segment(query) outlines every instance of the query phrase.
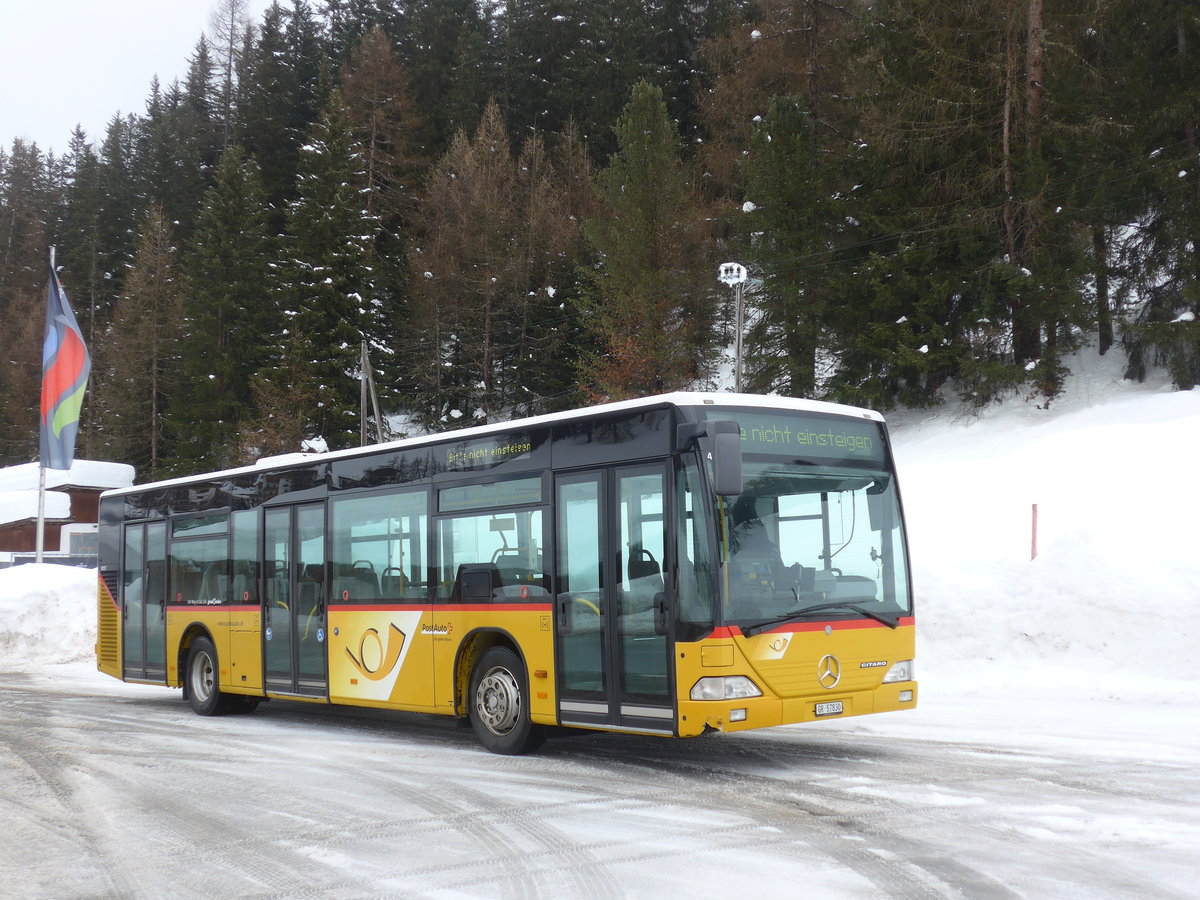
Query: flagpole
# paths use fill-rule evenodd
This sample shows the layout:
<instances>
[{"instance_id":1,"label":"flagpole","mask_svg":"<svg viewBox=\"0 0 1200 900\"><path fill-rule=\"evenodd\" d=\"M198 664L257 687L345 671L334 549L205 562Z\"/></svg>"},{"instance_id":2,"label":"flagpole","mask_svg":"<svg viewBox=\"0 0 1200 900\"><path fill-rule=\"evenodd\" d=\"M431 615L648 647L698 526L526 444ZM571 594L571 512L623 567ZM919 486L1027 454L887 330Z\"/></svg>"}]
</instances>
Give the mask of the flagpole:
<instances>
[{"instance_id":1,"label":"flagpole","mask_svg":"<svg viewBox=\"0 0 1200 900\"><path fill-rule=\"evenodd\" d=\"M39 564L43 563L45 511L45 461L40 450L39 455L39 483L35 562ZM50 260L51 278L54 277L56 258L56 245L50 245Z\"/></svg>"},{"instance_id":2,"label":"flagpole","mask_svg":"<svg viewBox=\"0 0 1200 900\"><path fill-rule=\"evenodd\" d=\"M45 509L45 467L39 463L39 481L38 510L35 563L43 563L44 533Z\"/></svg>"}]
</instances>

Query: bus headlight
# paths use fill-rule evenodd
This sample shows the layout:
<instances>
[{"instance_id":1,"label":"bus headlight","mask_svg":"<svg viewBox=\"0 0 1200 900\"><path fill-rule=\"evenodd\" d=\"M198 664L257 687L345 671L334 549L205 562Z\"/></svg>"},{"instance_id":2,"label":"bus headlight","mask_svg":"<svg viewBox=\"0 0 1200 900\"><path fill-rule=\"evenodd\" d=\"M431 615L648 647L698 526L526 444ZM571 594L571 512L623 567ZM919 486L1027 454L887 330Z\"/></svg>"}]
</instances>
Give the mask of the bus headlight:
<instances>
[{"instance_id":1,"label":"bus headlight","mask_svg":"<svg viewBox=\"0 0 1200 900\"><path fill-rule=\"evenodd\" d=\"M761 691L747 676L735 675L735 676L701 677L691 689L690 696L691 700L724 700L763 696Z\"/></svg>"},{"instance_id":2,"label":"bus headlight","mask_svg":"<svg viewBox=\"0 0 1200 900\"><path fill-rule=\"evenodd\" d=\"M911 681L914 680L914 671L913 660L906 660L897 662L891 666L883 678L882 683L891 683Z\"/></svg>"}]
</instances>

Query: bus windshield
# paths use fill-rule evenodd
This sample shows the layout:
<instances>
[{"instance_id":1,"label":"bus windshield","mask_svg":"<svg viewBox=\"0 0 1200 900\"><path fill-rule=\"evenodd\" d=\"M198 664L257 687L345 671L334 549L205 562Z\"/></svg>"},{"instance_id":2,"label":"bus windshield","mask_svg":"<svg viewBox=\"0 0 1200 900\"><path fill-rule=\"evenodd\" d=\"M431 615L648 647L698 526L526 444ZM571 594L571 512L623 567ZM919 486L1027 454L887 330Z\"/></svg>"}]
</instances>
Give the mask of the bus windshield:
<instances>
[{"instance_id":1,"label":"bus windshield","mask_svg":"<svg viewBox=\"0 0 1200 900\"><path fill-rule=\"evenodd\" d=\"M755 461L748 457L745 463L745 485L742 495L721 501L719 538L722 546L722 607L724 624L760 629L777 621L799 620L820 612L835 618L845 615L871 617L893 626L911 610L903 534L893 477L883 469L785 459Z\"/></svg>"}]
</instances>

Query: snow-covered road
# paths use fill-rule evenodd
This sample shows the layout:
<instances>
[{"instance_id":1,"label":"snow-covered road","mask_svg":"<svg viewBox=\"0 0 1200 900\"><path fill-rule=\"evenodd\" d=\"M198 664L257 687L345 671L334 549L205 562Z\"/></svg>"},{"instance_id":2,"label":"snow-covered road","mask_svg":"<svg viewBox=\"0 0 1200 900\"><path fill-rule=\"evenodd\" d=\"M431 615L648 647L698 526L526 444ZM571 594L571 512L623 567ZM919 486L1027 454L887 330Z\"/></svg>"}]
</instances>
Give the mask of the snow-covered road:
<instances>
[{"instance_id":1,"label":"snow-covered road","mask_svg":"<svg viewBox=\"0 0 1200 900\"><path fill-rule=\"evenodd\" d=\"M0 895L25 898L142 897L463 897L562 898L718 896L845 898L1194 898L1200 875L1200 745L1193 701L1179 711L1187 727L1170 728L1172 705L1093 700L1110 708L1075 709L931 692L916 712L683 741L583 734L553 740L535 757L493 757L452 720L277 702L248 715L208 719L193 716L175 690L119 684L80 663L0 675Z\"/></svg>"}]
</instances>

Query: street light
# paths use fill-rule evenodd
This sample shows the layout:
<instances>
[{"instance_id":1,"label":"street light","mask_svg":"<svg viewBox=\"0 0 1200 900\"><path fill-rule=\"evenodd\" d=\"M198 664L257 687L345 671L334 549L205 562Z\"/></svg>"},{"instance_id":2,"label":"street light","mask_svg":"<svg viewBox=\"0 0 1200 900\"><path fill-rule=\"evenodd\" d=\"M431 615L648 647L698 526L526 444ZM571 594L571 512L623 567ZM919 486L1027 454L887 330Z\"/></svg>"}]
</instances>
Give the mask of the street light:
<instances>
[{"instance_id":1,"label":"street light","mask_svg":"<svg viewBox=\"0 0 1200 900\"><path fill-rule=\"evenodd\" d=\"M747 269L739 263L729 262L719 265L718 276L719 281L734 288L736 308L735 379L735 392L742 393L742 379L743 305L743 286L747 278Z\"/></svg>"}]
</instances>

